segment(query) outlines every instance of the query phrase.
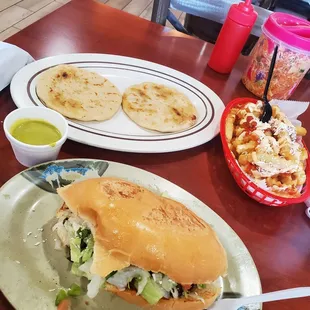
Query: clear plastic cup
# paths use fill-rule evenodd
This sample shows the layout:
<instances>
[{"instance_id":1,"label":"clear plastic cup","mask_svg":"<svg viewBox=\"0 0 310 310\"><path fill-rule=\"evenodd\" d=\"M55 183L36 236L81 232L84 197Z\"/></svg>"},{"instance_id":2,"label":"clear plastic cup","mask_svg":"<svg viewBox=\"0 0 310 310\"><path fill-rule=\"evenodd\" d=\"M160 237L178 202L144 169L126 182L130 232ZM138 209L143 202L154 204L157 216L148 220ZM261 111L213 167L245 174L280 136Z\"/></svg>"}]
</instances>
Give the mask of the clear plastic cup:
<instances>
[{"instance_id":1,"label":"clear plastic cup","mask_svg":"<svg viewBox=\"0 0 310 310\"><path fill-rule=\"evenodd\" d=\"M68 125L67 121L60 113L44 107L27 107L17 109L8 114L4 121L3 125L5 134L11 145L16 158L24 166L28 167L45 162L55 160L57 159L60 149L66 140L68 135ZM43 120L52 124L59 130L62 136L54 145L32 145L21 142L13 137L10 132L11 127L16 121L22 119L36 119Z\"/></svg>"},{"instance_id":2,"label":"clear plastic cup","mask_svg":"<svg viewBox=\"0 0 310 310\"><path fill-rule=\"evenodd\" d=\"M262 28L262 34L251 53L249 63L241 80L248 90L257 96L262 98L265 87L269 69L274 49L278 44L278 52L274 70L268 93L268 99L288 99L293 93L309 69L310 67L310 22L292 15L277 12L271 14Z\"/></svg>"}]
</instances>

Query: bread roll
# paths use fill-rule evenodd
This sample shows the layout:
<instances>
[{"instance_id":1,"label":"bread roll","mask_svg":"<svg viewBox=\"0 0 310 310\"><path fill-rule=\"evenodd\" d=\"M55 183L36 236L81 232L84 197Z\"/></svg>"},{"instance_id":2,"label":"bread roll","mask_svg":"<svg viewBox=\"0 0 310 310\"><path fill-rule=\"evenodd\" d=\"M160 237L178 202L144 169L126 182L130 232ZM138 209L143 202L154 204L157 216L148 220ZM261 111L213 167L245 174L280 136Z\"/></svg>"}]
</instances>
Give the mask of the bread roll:
<instances>
[{"instance_id":1,"label":"bread roll","mask_svg":"<svg viewBox=\"0 0 310 310\"><path fill-rule=\"evenodd\" d=\"M114 270L119 270L130 265L134 265L148 271L159 272L167 275L176 282L184 285L189 284L211 283L220 276L226 274L227 266L226 252L211 227L182 204L176 201L158 195L133 183L117 178L95 178L72 184L58 189L58 193L64 200L70 210L91 225L95 241L93 261L91 272L104 277Z\"/></svg>"}]
</instances>

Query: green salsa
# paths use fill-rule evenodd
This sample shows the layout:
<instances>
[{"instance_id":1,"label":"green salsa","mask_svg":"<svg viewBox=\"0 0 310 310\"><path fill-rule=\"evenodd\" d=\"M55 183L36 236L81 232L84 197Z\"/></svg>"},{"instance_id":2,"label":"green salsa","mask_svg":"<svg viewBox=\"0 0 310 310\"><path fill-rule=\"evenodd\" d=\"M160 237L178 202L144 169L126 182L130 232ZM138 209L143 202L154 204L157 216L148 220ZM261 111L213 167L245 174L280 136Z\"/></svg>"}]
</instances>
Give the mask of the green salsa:
<instances>
[{"instance_id":1,"label":"green salsa","mask_svg":"<svg viewBox=\"0 0 310 310\"><path fill-rule=\"evenodd\" d=\"M55 126L48 122L43 120L37 119L19 119L11 126L10 131L13 137L21 142L32 145L49 145L54 146L57 141L61 139L62 136L60 132Z\"/></svg>"}]
</instances>

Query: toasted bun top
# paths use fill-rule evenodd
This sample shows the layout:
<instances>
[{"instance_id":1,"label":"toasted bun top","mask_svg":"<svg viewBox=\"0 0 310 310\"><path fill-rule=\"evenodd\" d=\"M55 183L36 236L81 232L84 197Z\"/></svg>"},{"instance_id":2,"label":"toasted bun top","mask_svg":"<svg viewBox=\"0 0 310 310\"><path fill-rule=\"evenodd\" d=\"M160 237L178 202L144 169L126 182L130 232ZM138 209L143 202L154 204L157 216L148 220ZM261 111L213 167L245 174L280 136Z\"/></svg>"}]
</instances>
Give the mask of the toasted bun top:
<instances>
[{"instance_id":1,"label":"toasted bun top","mask_svg":"<svg viewBox=\"0 0 310 310\"><path fill-rule=\"evenodd\" d=\"M159 196L144 188L124 180L115 178L96 178L77 183L58 189L58 193L64 200L71 211L90 223L94 228L95 247L94 252L94 261L91 271L104 277L114 270L119 270L127 266L132 265L155 272L162 272L175 281L182 284L203 283L214 281L220 276L226 274L227 264L226 253L212 228L182 204L176 201Z\"/></svg>"},{"instance_id":2,"label":"toasted bun top","mask_svg":"<svg viewBox=\"0 0 310 310\"><path fill-rule=\"evenodd\" d=\"M122 97L115 85L105 78L95 72L91 72L71 65L59 65L46 70L39 76L36 89L38 97L48 107L57 111L67 117L83 121L102 121L112 118L119 109L122 101Z\"/></svg>"}]
</instances>

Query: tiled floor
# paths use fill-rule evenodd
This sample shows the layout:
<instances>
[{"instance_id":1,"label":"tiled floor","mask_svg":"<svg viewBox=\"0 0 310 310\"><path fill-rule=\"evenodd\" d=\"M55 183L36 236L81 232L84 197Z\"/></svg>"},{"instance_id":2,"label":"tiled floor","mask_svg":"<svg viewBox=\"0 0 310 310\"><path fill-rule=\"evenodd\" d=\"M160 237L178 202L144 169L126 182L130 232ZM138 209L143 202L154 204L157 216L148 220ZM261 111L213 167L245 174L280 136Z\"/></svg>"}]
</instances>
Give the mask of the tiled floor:
<instances>
[{"instance_id":1,"label":"tiled floor","mask_svg":"<svg viewBox=\"0 0 310 310\"><path fill-rule=\"evenodd\" d=\"M65 4L72 0L0 0L0 41L4 40L31 24L45 16ZM152 11L153 0L97 0L112 7L113 7L141 17L150 20ZM174 13L180 20L182 22L185 15L182 12L174 11ZM167 26L171 26L168 22Z\"/></svg>"}]
</instances>

